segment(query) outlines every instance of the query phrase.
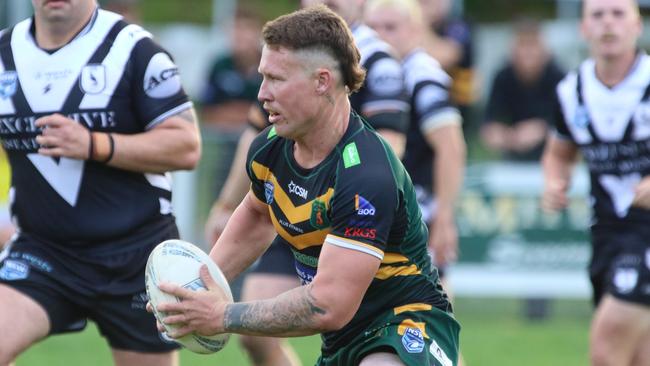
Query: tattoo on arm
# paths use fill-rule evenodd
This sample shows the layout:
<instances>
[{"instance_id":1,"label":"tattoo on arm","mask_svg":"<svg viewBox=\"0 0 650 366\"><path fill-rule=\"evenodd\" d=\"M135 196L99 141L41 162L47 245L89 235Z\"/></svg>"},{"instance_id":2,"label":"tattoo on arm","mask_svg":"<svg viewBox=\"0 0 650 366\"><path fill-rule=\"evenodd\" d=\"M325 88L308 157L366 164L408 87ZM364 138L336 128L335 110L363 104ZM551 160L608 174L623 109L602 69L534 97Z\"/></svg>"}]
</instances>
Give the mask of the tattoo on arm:
<instances>
[{"instance_id":1,"label":"tattoo on arm","mask_svg":"<svg viewBox=\"0 0 650 366\"><path fill-rule=\"evenodd\" d=\"M225 331L234 332L242 331L267 335L280 335L302 330L317 330L315 316L323 316L326 312L315 304L315 299L312 294L312 284L293 290L274 299L263 301L231 304L227 306L224 316L224 323Z\"/></svg>"}]
</instances>

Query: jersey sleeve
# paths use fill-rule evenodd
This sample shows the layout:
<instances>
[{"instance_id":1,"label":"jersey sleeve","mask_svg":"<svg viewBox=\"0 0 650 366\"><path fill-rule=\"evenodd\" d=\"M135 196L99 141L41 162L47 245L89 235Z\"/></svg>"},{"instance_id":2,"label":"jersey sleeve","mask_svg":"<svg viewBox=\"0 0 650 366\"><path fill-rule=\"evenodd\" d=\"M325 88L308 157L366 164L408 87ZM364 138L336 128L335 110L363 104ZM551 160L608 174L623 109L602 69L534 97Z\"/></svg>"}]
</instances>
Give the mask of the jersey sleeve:
<instances>
[{"instance_id":1,"label":"jersey sleeve","mask_svg":"<svg viewBox=\"0 0 650 366\"><path fill-rule=\"evenodd\" d=\"M192 104L182 87L181 80L178 69L170 55L150 38L143 38L135 47L131 60L134 72L133 81L134 100L133 105L139 120L145 129L150 129L172 116L192 107Z\"/></svg>"},{"instance_id":2,"label":"jersey sleeve","mask_svg":"<svg viewBox=\"0 0 650 366\"><path fill-rule=\"evenodd\" d=\"M379 259L383 259L388 237L397 212L398 198L396 183L389 164L383 153L363 155L356 152L357 148L348 145L343 153L353 155L357 154L360 164L348 167L342 166L335 188L336 193L332 199L330 215L331 231L324 240L329 244L366 253Z\"/></svg>"},{"instance_id":3,"label":"jersey sleeve","mask_svg":"<svg viewBox=\"0 0 650 366\"><path fill-rule=\"evenodd\" d=\"M365 65L367 72L365 84L365 97L359 107L359 111L374 129L389 129L405 133L408 127L409 105L404 83L404 78L401 66L399 62L387 53L383 52L378 52L369 58Z\"/></svg>"},{"instance_id":4,"label":"jersey sleeve","mask_svg":"<svg viewBox=\"0 0 650 366\"><path fill-rule=\"evenodd\" d=\"M269 181L270 175L267 162L263 161L264 155L262 151L267 145L277 138L274 127L270 126L261 132L252 142L247 155L246 170L251 182L251 190L257 199L269 205L273 195L273 183Z\"/></svg>"},{"instance_id":5,"label":"jersey sleeve","mask_svg":"<svg viewBox=\"0 0 650 366\"><path fill-rule=\"evenodd\" d=\"M421 131L426 134L427 132L446 125L462 121L462 118L457 108L451 103L449 93L449 87L443 83L432 80L427 80L416 85L414 93L413 106L415 110Z\"/></svg>"}]
</instances>

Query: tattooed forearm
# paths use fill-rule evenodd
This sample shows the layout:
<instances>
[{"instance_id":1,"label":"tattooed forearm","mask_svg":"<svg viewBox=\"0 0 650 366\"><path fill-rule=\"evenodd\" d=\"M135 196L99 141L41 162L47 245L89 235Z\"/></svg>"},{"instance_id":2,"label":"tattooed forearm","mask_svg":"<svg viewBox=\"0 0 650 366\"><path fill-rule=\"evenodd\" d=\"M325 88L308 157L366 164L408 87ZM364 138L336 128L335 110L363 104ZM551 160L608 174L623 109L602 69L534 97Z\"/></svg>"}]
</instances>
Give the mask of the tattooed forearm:
<instances>
[{"instance_id":1,"label":"tattooed forearm","mask_svg":"<svg viewBox=\"0 0 650 366\"><path fill-rule=\"evenodd\" d=\"M276 298L264 301L231 304L227 306L224 316L224 326L226 331L238 333L260 335L300 335L313 334L319 331L317 317L325 315L326 311L316 305L312 292L312 285L307 285L293 290Z\"/></svg>"}]
</instances>

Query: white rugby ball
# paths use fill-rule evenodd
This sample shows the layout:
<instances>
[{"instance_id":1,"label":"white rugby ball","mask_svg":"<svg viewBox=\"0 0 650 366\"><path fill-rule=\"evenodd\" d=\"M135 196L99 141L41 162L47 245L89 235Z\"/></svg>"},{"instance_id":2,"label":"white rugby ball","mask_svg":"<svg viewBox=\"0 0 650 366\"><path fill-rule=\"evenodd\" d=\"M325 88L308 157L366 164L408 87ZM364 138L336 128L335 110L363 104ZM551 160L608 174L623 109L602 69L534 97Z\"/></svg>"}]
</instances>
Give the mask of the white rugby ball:
<instances>
[{"instance_id":1,"label":"white rugby ball","mask_svg":"<svg viewBox=\"0 0 650 366\"><path fill-rule=\"evenodd\" d=\"M199 272L201 265L206 264L212 277L225 293L229 301L233 301L232 293L225 277L219 268L205 252L193 244L180 240L165 240L155 247L148 259L145 272L146 291L153 309L155 317L165 328L167 332L174 330L174 326L165 324L161 321L167 314L157 310L158 303L179 302L177 297L162 292L157 285L162 282L170 282L195 291L207 290L200 277ZM229 333L220 334L213 336L204 336L193 333L173 340L195 353L207 354L217 352L225 346L229 338Z\"/></svg>"}]
</instances>

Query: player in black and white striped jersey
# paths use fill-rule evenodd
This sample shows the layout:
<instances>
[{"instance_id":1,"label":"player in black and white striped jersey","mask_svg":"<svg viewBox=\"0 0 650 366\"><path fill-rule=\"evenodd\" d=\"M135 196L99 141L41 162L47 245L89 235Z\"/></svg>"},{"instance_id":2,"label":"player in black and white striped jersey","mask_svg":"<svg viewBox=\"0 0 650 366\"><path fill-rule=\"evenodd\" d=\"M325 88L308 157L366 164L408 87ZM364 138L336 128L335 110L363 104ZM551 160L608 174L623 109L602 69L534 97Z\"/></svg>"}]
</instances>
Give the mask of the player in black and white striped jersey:
<instances>
[{"instance_id":1,"label":"player in black and white striped jersey","mask_svg":"<svg viewBox=\"0 0 650 366\"><path fill-rule=\"evenodd\" d=\"M461 126L462 118L456 107L451 104L449 94L451 79L442 69L437 61L427 54L421 46L423 25L419 5L416 0L370 0L366 7L366 22L380 34L400 55L411 106L410 123L408 132L406 149L403 162L415 186L424 221L429 225L429 244L436 266L445 266L457 258L458 236L454 218L454 203L462 184L466 150Z\"/></svg>"},{"instance_id":2,"label":"player in black and white striped jersey","mask_svg":"<svg viewBox=\"0 0 650 366\"><path fill-rule=\"evenodd\" d=\"M572 169L580 153L583 157L591 175L591 192L594 217L591 228L593 253L590 265L590 274L596 308L591 329L590 352L592 365L650 365L650 231L650 137L650 58L636 47L636 43L642 32L642 24L637 3L633 0L586 0L583 4L581 30L590 47L591 57L582 63L577 70L569 74L557 87L556 132L549 137L543 160L545 183L542 204L547 210L560 210L568 204L567 191L569 187Z\"/></svg>"},{"instance_id":3,"label":"player in black and white striped jersey","mask_svg":"<svg viewBox=\"0 0 650 366\"><path fill-rule=\"evenodd\" d=\"M172 365L176 363L175 345L160 339L152 316L145 311L144 268L149 251L162 240L179 237L171 206L171 183L167 171L194 168L200 156L200 141L192 104L183 90L177 68L168 54L151 39L151 34L140 27L126 23L119 15L99 9L95 0L34 0L35 15L0 34L0 140L7 151L12 170L11 212L18 227L18 235L7 247L0 259L0 333L13 335L0 339L0 364L6 364L33 343L49 335L81 330L89 319L95 321L112 348L115 363L119 365Z\"/></svg>"}]
</instances>

